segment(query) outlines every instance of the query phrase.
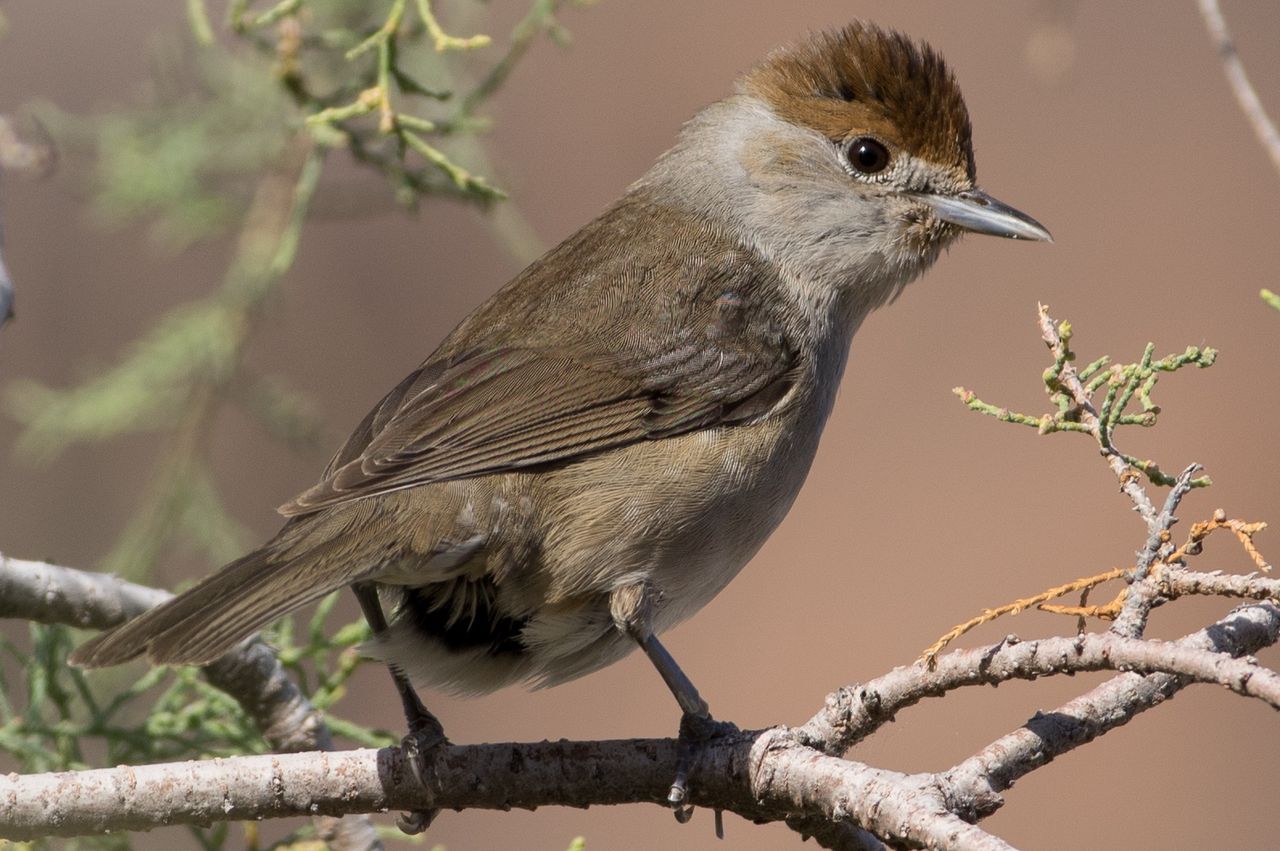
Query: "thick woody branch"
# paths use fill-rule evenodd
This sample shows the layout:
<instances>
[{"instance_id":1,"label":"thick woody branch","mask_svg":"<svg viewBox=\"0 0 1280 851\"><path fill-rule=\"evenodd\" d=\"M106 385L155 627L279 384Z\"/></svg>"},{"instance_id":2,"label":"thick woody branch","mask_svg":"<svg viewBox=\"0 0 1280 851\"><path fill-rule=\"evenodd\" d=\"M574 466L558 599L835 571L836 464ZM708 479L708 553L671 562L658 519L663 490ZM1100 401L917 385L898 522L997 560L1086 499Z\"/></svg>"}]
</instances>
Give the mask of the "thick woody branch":
<instances>
[{"instance_id":1,"label":"thick woody branch","mask_svg":"<svg viewBox=\"0 0 1280 851\"><path fill-rule=\"evenodd\" d=\"M442 749L429 767L430 789L423 791L408 777L396 750L237 758L214 761L8 778L0 782L0 823L7 838L20 839L49 829L60 835L203 821L424 808L497 808L663 802L675 760L675 744L670 739L454 746ZM904 775L821 754L789 730L773 729L716 741L702 752L689 778L695 803L765 820L809 818L861 826L892 842L943 848L1003 848L1007 846L953 814L974 818L999 805L990 774L1003 764L1003 784L1048 760L1043 740L1034 757L997 763L992 756L1006 751L995 746L941 777ZM1174 672L1151 683L1136 675L1120 678L1053 714L1033 719L1025 729L1042 739L1053 732L1052 754L1078 745L1123 722L1190 681L1216 682L1275 703L1280 700L1276 675L1247 660L1233 660L1216 651L1245 652L1280 636L1280 608L1253 605L1182 643L1143 642L1109 634L1001 644L989 649L946 654L932 673L920 666L914 672L958 685L1087 670L1131 668ZM1092 725L1083 735L1065 728L1064 716ZM975 791L974 766L988 785Z\"/></svg>"},{"instance_id":2,"label":"thick woody branch","mask_svg":"<svg viewBox=\"0 0 1280 851\"><path fill-rule=\"evenodd\" d=\"M158 825L427 808L498 809L664 802L676 757L676 745L670 739L446 746L428 766L430 789L418 787L396 749L261 756L77 772L0 778L0 834L9 839L146 829ZM775 729L714 742L702 753L690 779L694 802L729 809L751 819L776 820L797 815L845 823L857 822L895 842L944 849L1005 851L1010 846L943 809L941 794L924 778L908 776L818 754L792 741L785 731Z\"/></svg>"},{"instance_id":3,"label":"thick woody branch","mask_svg":"<svg viewBox=\"0 0 1280 851\"><path fill-rule=\"evenodd\" d=\"M93 574L41 562L27 561L0 556L0 616L104 630L116 625L170 598L171 594L101 574ZM332 748L331 736L320 715L294 685L268 647L253 638L204 669L210 683L237 699L274 750L291 752Z\"/></svg>"},{"instance_id":4,"label":"thick woody branch","mask_svg":"<svg viewBox=\"0 0 1280 851\"><path fill-rule=\"evenodd\" d=\"M931 775L910 775L874 768L816 752L795 742L787 731L777 728L759 733L752 747L751 797L762 803L781 806L795 812L812 812L815 808L833 821L852 819L893 844L931 848L962 848L971 851L1011 851L1012 846L954 815L945 806L945 801Z\"/></svg>"},{"instance_id":5,"label":"thick woody branch","mask_svg":"<svg viewBox=\"0 0 1280 851\"><path fill-rule=\"evenodd\" d=\"M661 799L675 751L663 742L554 743L449 747L431 767L434 788L445 792L434 797L418 787L396 749L255 756L4 778L6 799L0 806L0 830L9 840L48 835L67 836L113 830L145 830L164 824L205 824L215 821L344 814L442 806L490 808L532 807L583 800L590 793L598 804ZM650 772L611 772L609 766L618 762L653 766Z\"/></svg>"},{"instance_id":6,"label":"thick woody branch","mask_svg":"<svg viewBox=\"0 0 1280 851\"><path fill-rule=\"evenodd\" d=\"M310 754L295 759L275 756L10 778L0 823L9 837L138 829L166 824L292 815L333 815L425 806L419 790L402 776L396 751ZM855 820L878 833L913 843L958 848L1005 847L941 810L937 793L922 812L923 792L912 786L896 791L899 775L836 760L828 764L821 775L829 780L836 769L841 782L829 791L834 812L815 809L802 768L813 755L808 748L776 742L771 757L757 763L750 758L751 736L709 751L693 776L696 803L729 808L755 819L807 819L817 837L832 848L872 848L875 841L854 827ZM664 801L675 762L675 743L660 741L478 746L448 749L434 765L432 806L501 808ZM40 563L6 560L0 567L0 594L5 614L47 621L72 620L80 625L106 627L166 598L166 594L117 580ZM213 671L241 669L250 682L263 673L239 653L212 666ZM771 773L778 783L753 783L743 772L748 764ZM296 717L283 726L315 731L311 723ZM250 709L273 701L242 699ZM969 837L972 841L941 842L943 836ZM235 676L217 682L234 686Z\"/></svg>"},{"instance_id":7,"label":"thick woody branch","mask_svg":"<svg viewBox=\"0 0 1280 851\"><path fill-rule=\"evenodd\" d=\"M0 617L69 625L89 629L105 629L116 625L170 598L168 592L123 581L109 575L86 572L35 561L16 559L0 555Z\"/></svg>"},{"instance_id":8,"label":"thick woody branch","mask_svg":"<svg viewBox=\"0 0 1280 851\"><path fill-rule=\"evenodd\" d=\"M834 822L827 818L811 816L791 816L786 819L787 826L801 835L802 840L813 839L820 847L834 851L888 851L888 847L875 836L851 824L840 822Z\"/></svg>"}]
</instances>

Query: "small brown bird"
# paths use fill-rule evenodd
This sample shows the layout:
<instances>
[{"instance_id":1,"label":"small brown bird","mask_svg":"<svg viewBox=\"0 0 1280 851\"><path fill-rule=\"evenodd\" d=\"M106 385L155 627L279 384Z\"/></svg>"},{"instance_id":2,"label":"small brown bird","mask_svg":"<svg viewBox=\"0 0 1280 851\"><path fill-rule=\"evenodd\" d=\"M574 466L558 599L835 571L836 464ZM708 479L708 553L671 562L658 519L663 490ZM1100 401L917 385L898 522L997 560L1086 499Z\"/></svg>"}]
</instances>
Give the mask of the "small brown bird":
<instances>
[{"instance_id":1,"label":"small brown bird","mask_svg":"<svg viewBox=\"0 0 1280 851\"><path fill-rule=\"evenodd\" d=\"M675 146L605 212L526 269L455 328L433 354L374 407L311 488L280 508L289 521L272 540L167 603L81 646L72 661L85 666L114 665L144 654L155 663L205 664L281 615L350 584L375 632L369 652L391 664L414 734L433 742L442 732L406 680L470 694L521 681L544 687L582 676L643 648L684 711L683 740L714 731L706 704L655 636L702 608L736 575L787 513L807 474L836 394L852 335L869 312L891 300L964 231L1049 241L1043 226L977 189L969 117L956 81L937 52L902 35L857 22L773 53L741 79L735 94L703 110L684 127ZM682 774L671 794L675 804L685 797Z\"/></svg>"}]
</instances>

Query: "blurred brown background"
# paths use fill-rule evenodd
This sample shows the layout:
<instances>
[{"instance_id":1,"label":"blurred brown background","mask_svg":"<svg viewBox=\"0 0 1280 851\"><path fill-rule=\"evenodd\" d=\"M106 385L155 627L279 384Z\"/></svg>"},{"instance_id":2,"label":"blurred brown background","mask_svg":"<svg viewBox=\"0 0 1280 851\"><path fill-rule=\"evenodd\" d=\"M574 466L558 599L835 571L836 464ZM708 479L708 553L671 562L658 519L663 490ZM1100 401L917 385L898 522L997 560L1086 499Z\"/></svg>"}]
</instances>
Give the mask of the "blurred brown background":
<instances>
[{"instance_id":1,"label":"blurred brown background","mask_svg":"<svg viewBox=\"0 0 1280 851\"><path fill-rule=\"evenodd\" d=\"M1045 352L1033 325L1037 300L1074 322L1082 360L1104 353L1135 359L1148 339L1164 354L1197 343L1223 350L1214 369L1166 378L1157 396L1166 413L1156 431L1128 435L1127 449L1175 469L1199 460L1217 483L1184 502L1182 530L1220 505L1234 516L1280 522L1276 417L1280 412L1280 316L1258 301L1258 288L1278 286L1280 183L1233 101L1193 3L1023 2L606 2L564 16L576 39L567 51L541 42L492 107L498 175L549 245L595 215L669 144L683 119L729 90L731 79L775 44L860 15L930 40L956 68L973 118L981 184L1047 224L1058 242L1048 247L970 237L861 331L820 456L792 515L735 584L667 641L720 716L748 726L803 722L831 689L907 663L940 632L984 607L1130 561L1144 531L1088 442L1065 435L1048 438L966 412L949 391L963 383L990 401L1039 412ZM469 310L517 270L471 209L434 201L413 218L387 206L371 217L315 219L305 231L301 256L250 355L310 393L326 416L332 445ZM1022 781L986 827L1029 849L1275 847L1272 782L1280 752L1278 718L1263 705L1202 686ZM71 180L8 180L2 185L7 261L18 286L18 320L0 335L0 384L24 376L63 386L93 363L107 363L160 312L209 289L229 247L209 245L166 260L150 253L141 234L94 228ZM0 44L0 112L43 97L73 111L122 102L148 72L148 33L181 27L181 4L152 0L7 0L10 33ZM118 531L150 469L153 448L145 438L76 450L44 469L14 461L14 423L0 419L0 548L14 555L91 568ZM477 701L426 695L455 741L672 735L678 718L672 700L642 656L551 692L508 690ZM450 849L561 849L582 833L590 849L797 848L801 841L782 826L757 827L727 816L727 843L716 844L705 811L683 828L657 807L442 815L430 836ZM851 755L904 771L942 769L1101 678L1080 677L956 693L909 711ZM236 515L262 537L275 529L274 506L312 482L325 457L291 457L234 412L220 421L213 453ZM1280 19L1272 2L1227 2L1225 10L1255 84L1273 113L1280 113ZM400 711L383 673L370 667L346 712L397 730ZM1152 634L1175 637L1225 613L1224 602L1184 601L1156 613ZM1032 613L988 627L966 643L1070 631L1074 623ZM1248 563L1231 542L1213 538L1200 565L1245 571ZM489 31L501 36L525 3L501 0ZM1258 541L1274 561L1280 541L1270 532ZM178 563L157 581L176 584L186 569Z\"/></svg>"}]
</instances>

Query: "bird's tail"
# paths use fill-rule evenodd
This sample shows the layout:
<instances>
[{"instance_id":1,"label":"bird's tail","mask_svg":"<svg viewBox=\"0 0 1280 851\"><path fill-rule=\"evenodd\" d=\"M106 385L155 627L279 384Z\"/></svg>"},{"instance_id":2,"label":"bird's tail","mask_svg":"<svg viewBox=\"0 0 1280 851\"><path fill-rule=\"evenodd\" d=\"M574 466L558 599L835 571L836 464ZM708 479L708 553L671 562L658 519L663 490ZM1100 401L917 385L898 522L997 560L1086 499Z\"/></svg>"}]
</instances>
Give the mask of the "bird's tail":
<instances>
[{"instance_id":1,"label":"bird's tail","mask_svg":"<svg viewBox=\"0 0 1280 851\"><path fill-rule=\"evenodd\" d=\"M326 541L311 549L283 556L271 543L231 563L187 591L76 648L69 661L82 667L103 667L119 664L145 654L155 664L206 664L221 656L238 642L283 615L360 578L358 566L334 556L334 541Z\"/></svg>"}]
</instances>

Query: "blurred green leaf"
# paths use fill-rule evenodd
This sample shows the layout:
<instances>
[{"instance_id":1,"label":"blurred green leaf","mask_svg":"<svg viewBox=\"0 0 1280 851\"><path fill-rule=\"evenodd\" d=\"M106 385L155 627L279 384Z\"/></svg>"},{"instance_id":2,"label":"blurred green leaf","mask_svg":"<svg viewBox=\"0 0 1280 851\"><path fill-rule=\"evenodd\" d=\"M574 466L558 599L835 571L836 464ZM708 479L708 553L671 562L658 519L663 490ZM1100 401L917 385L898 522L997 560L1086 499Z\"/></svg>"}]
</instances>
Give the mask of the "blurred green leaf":
<instances>
[{"instance_id":1,"label":"blurred green leaf","mask_svg":"<svg viewBox=\"0 0 1280 851\"><path fill-rule=\"evenodd\" d=\"M179 250L194 242L222 236L242 215L253 187L252 176L277 160L301 116L272 74L268 62L256 54L203 52L189 67L168 70L171 91L152 87L140 106L102 115L97 121L93 208L102 223L114 226L149 221L153 238L168 251Z\"/></svg>"},{"instance_id":2,"label":"blurred green leaf","mask_svg":"<svg viewBox=\"0 0 1280 851\"><path fill-rule=\"evenodd\" d=\"M18 451L38 460L50 459L72 443L98 441L116 437L123 433L161 429L172 424L186 402L192 382L200 375L225 375L234 365L236 333L234 317L217 299L188 305L173 310L133 345L133 351L118 365L68 390L56 390L32 381L14 381L6 393L9 412L25 426L17 444Z\"/></svg>"}]
</instances>

